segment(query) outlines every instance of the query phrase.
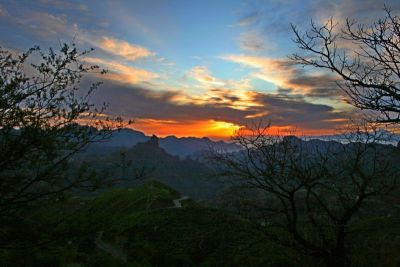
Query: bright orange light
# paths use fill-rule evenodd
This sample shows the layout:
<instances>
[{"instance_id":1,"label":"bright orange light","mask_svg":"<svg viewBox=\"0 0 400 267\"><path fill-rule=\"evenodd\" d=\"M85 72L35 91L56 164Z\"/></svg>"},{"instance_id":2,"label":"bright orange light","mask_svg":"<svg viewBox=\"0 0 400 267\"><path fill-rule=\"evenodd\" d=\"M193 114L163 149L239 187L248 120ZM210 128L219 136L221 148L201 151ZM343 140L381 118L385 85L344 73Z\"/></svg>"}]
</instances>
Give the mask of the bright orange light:
<instances>
[{"instance_id":1,"label":"bright orange light","mask_svg":"<svg viewBox=\"0 0 400 267\"><path fill-rule=\"evenodd\" d=\"M143 132L147 135L156 134L157 136L164 137L170 135L174 135L178 137L209 137L215 139L221 139L228 140L240 129L244 129L243 134L247 132L242 126L229 122L212 120L192 121L159 120L157 119L137 119L130 127ZM313 130L297 128L291 125L286 125L284 126L271 126L268 130L267 134L276 135L297 135L301 136L310 135L324 135L337 133L337 130L333 129L332 130L320 129Z\"/></svg>"},{"instance_id":2,"label":"bright orange light","mask_svg":"<svg viewBox=\"0 0 400 267\"><path fill-rule=\"evenodd\" d=\"M237 133L238 130L241 130L241 134L250 135L252 131L243 126L229 122L213 120L187 121L166 120L156 119L149 119L135 119L133 124L128 125L124 125L124 127L128 127L142 132L148 135L154 134L160 137L166 137L164 136L174 135L178 137L208 137L217 140L228 140ZM265 134L284 136L289 135L305 136L322 135L337 134L339 129L338 128L328 129L305 129L296 127L291 125L275 126L270 126ZM80 124L95 126L91 120L83 118L79 120ZM108 126L107 122L103 121Z\"/></svg>"},{"instance_id":3,"label":"bright orange light","mask_svg":"<svg viewBox=\"0 0 400 267\"><path fill-rule=\"evenodd\" d=\"M140 119L137 119L131 127L135 129L143 132L148 135L153 134L162 137L170 135L174 135L178 137L208 137L216 139L229 139L241 126L232 123L221 121L210 120L200 121L183 121L185 122L170 120Z\"/></svg>"}]
</instances>

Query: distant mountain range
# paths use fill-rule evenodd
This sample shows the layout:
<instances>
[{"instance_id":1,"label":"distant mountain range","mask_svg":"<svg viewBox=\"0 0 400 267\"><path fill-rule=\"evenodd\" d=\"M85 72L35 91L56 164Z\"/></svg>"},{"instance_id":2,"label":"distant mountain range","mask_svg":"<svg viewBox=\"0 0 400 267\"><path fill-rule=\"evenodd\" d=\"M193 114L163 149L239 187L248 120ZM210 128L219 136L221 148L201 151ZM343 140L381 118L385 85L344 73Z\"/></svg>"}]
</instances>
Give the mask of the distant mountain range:
<instances>
[{"instance_id":1,"label":"distant mountain range","mask_svg":"<svg viewBox=\"0 0 400 267\"><path fill-rule=\"evenodd\" d=\"M366 133L354 133L336 134L332 135L310 136L300 136L301 139L306 140L316 140L314 139L325 141L335 141L344 143L348 143L350 141L354 141L354 139L365 140L370 139L371 138L371 134L369 134L365 132ZM390 144L396 146L400 143L400 135L398 134L393 133L383 129L379 129L375 134L376 142L383 144Z\"/></svg>"},{"instance_id":2,"label":"distant mountain range","mask_svg":"<svg viewBox=\"0 0 400 267\"><path fill-rule=\"evenodd\" d=\"M158 138L154 136L149 137L140 132L128 129L114 132L113 137L109 140L91 145L86 153L80 154L76 161L80 163L84 161L98 173L105 177L109 177L118 182L118 187L127 187L143 183L142 179L136 179L137 175L144 174L145 179L154 179L170 186L178 191L183 195L187 195L195 199L206 201L216 198L220 192L229 187L229 183L225 185L222 180L215 176L220 167L218 162L194 156L198 153L205 152L211 148L218 149L230 152L230 156L239 158L246 157L247 152L239 149L237 145L220 141L216 142L206 138L182 138L172 137ZM283 140L294 144L311 153L320 153L338 151L345 147L350 147L354 144L331 140L324 140L316 139L306 140L293 136L286 136ZM391 145L383 144L376 144L381 149L399 156L400 151ZM392 156L391 162L398 166L398 156Z\"/></svg>"},{"instance_id":3,"label":"distant mountain range","mask_svg":"<svg viewBox=\"0 0 400 267\"><path fill-rule=\"evenodd\" d=\"M185 137L179 138L175 136L168 136L163 138L159 138L159 146L165 150L169 154L183 158L188 156L195 157L198 155L211 149L215 149L220 151L233 152L239 150L239 146L235 144L222 141L214 141L206 137L202 138L190 137ZM107 153L120 150L122 148L131 148L137 144L148 141L151 137L139 131L124 128L118 131L114 131L111 138L108 140L93 144L88 148L88 152L99 153Z\"/></svg>"},{"instance_id":4,"label":"distant mountain range","mask_svg":"<svg viewBox=\"0 0 400 267\"><path fill-rule=\"evenodd\" d=\"M213 149L220 151L233 152L240 150L240 148L237 144L221 141L214 141L206 137L201 138L191 137L184 137L169 136L159 138L159 146L165 150L169 154L183 158L189 157L196 158L203 153ZM92 144L87 150L88 153L103 154L131 148L137 144L150 140L151 136L147 136L142 132L125 128L118 131L114 131L110 139L97 143ZM342 135L327 135L323 136L304 136L299 138L305 140L336 141L346 143L346 138ZM400 139L400 135L391 134L391 133L381 129L379 135L388 141L381 141L381 143L391 144L396 146Z\"/></svg>"}]
</instances>

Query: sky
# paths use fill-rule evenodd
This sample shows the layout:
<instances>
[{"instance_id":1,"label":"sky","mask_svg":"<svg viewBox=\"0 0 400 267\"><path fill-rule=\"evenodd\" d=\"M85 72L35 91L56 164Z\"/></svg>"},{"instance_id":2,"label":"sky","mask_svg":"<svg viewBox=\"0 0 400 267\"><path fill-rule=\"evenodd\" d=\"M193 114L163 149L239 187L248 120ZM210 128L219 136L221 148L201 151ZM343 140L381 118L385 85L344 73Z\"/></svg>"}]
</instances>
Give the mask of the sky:
<instances>
[{"instance_id":1,"label":"sky","mask_svg":"<svg viewBox=\"0 0 400 267\"><path fill-rule=\"evenodd\" d=\"M100 78L105 82L96 92L92 100L97 104L108 102L107 114L135 121L130 127L149 134L204 137L226 139L241 127L262 121L271 123L274 131L283 133L293 131L306 135L332 134L343 128L355 113L353 108L344 102L345 95L336 86L337 77L330 73L295 65L288 57L299 50L293 42L292 23L301 29L308 29L312 18L317 23L324 23L331 17L340 24L347 18L353 18L362 23L369 23L384 15L383 9L385 4L399 15L400 1L341 0L335 1L266 0L262 1L227 0L194 1L182 0L143 0L121 1L116 0L78 1L48 0L29 1L21 0L10 1L2 0L0 4L0 45L4 48L23 51L37 44L42 48L59 47L61 42L74 43L81 49L95 48L84 60L86 64L98 64L109 72Z\"/></svg>"}]
</instances>

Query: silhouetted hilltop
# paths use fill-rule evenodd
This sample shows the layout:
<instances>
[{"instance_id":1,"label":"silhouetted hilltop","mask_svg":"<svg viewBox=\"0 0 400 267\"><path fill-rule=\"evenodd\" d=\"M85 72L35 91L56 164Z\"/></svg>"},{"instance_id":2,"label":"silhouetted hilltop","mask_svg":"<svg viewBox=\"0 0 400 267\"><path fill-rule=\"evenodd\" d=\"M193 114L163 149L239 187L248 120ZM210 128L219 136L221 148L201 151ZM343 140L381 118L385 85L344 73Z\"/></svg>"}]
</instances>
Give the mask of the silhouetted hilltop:
<instances>
[{"instance_id":1,"label":"silhouetted hilltop","mask_svg":"<svg viewBox=\"0 0 400 267\"><path fill-rule=\"evenodd\" d=\"M87 152L97 154L104 154L117 151L122 148L126 149L135 146L136 144L145 142L152 139L157 138L159 147L163 148L170 154L184 158L188 156L194 156L213 149L230 152L237 151L239 147L235 144L229 143L222 141L214 141L206 137L201 138L191 137L185 137L179 138L175 136L168 136L164 138L159 138L154 135L152 137L148 136L141 132L130 129L122 129L119 131L114 131L110 139L97 143L91 145L87 151Z\"/></svg>"},{"instance_id":2,"label":"silhouetted hilltop","mask_svg":"<svg viewBox=\"0 0 400 267\"><path fill-rule=\"evenodd\" d=\"M89 160L92 167L98 172L107 175L112 175L118 181L123 181L117 184L120 187L124 187L142 183L144 181L135 179L136 175L142 175L145 180L152 179L160 181L176 189L183 195L188 195L196 199L208 199L213 197L221 188L221 184L215 179L211 178L211 171L209 167L203 163L189 158L183 159L177 156L169 154L166 150L159 146L159 138L154 135L151 138L143 142L138 143L134 146L128 149L124 149L106 154L99 154L91 156L85 156L84 159Z\"/></svg>"}]
</instances>

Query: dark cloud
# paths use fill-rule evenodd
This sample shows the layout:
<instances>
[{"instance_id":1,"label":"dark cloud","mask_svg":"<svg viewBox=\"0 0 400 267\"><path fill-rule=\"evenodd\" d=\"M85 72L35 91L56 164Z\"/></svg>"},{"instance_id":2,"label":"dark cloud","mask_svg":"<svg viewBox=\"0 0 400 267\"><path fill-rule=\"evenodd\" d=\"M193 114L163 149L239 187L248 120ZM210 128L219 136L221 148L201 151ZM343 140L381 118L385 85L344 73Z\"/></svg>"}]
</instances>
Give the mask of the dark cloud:
<instances>
[{"instance_id":1,"label":"dark cloud","mask_svg":"<svg viewBox=\"0 0 400 267\"><path fill-rule=\"evenodd\" d=\"M277 93L284 95L288 95L292 94L294 90L292 89L294 88L286 88L278 87L277 91L279 92Z\"/></svg>"},{"instance_id":2,"label":"dark cloud","mask_svg":"<svg viewBox=\"0 0 400 267\"><path fill-rule=\"evenodd\" d=\"M110 103L108 113L112 115L121 115L126 118L146 119L188 121L203 120L217 120L229 122L241 125L247 124L249 120L245 118L256 117L257 120L271 121L275 126L283 126L290 125L305 129L313 130L324 129L333 129L340 124L339 121L348 115L343 112L337 112L331 107L327 105L309 103L303 99L298 97L279 95L256 93L253 94L254 99L259 105L240 110L235 108L235 103L238 99L229 95L214 98L206 104L197 104L191 103L183 104L179 104L174 101L181 93L179 92L155 92L141 87L133 86L127 86L106 82L96 93L93 99L98 105L105 101ZM230 98L233 102L229 103L220 100ZM260 116L253 116L257 114L263 114Z\"/></svg>"},{"instance_id":3,"label":"dark cloud","mask_svg":"<svg viewBox=\"0 0 400 267\"><path fill-rule=\"evenodd\" d=\"M293 125L301 128L310 130L327 129L334 129L338 124L339 120L346 119L348 115L344 112L336 112L333 107L327 105L310 103L300 98L287 97L278 95L259 95L264 106L263 110L269 111L268 118L276 125Z\"/></svg>"},{"instance_id":4,"label":"dark cloud","mask_svg":"<svg viewBox=\"0 0 400 267\"><path fill-rule=\"evenodd\" d=\"M226 107L222 104L216 104L213 101L209 104L200 105L196 104L178 104L174 102L174 98L180 95L178 92L158 92L152 91L136 86L125 86L106 82L97 92L93 99L95 103L100 104L105 101L110 103L109 109L107 113L114 115L121 115L125 117L144 118L167 120L173 120L186 121L212 119L230 121L237 123L241 122L243 118L248 112L241 111Z\"/></svg>"},{"instance_id":5,"label":"dark cloud","mask_svg":"<svg viewBox=\"0 0 400 267\"><path fill-rule=\"evenodd\" d=\"M316 76L304 75L297 75L288 82L294 86L304 87L308 87L311 89L305 95L309 97L328 98L335 98L344 96L343 92L338 85L337 82L340 81L336 76L330 75L320 75Z\"/></svg>"}]
</instances>

